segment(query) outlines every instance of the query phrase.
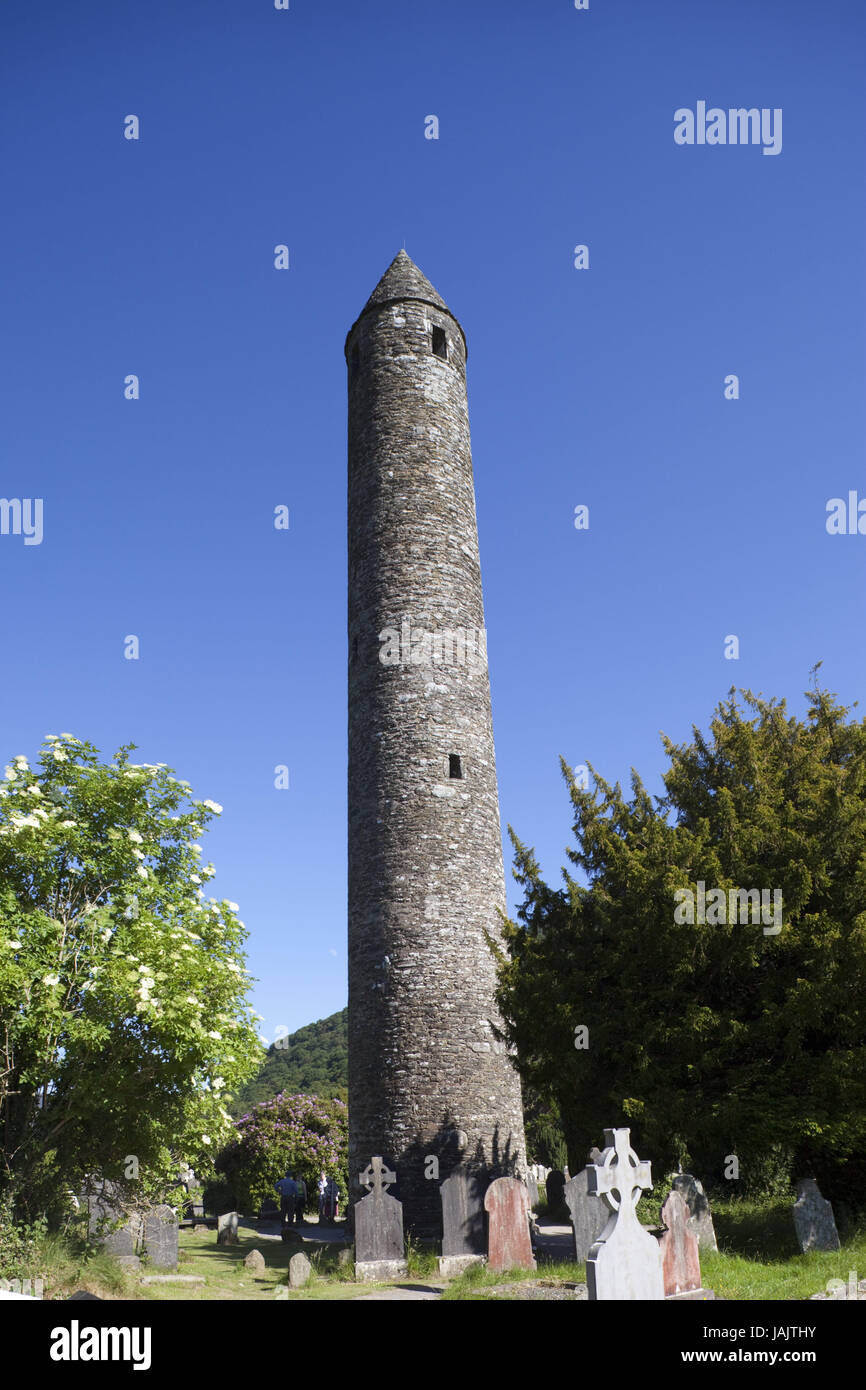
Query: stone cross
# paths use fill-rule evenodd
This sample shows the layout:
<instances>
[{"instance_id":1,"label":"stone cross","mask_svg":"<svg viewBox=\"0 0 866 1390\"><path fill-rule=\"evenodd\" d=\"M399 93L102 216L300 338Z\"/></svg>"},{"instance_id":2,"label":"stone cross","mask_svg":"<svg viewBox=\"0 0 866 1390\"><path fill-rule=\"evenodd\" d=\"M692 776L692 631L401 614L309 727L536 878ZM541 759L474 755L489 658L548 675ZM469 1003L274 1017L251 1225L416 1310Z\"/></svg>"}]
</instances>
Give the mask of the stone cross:
<instances>
[{"instance_id":1,"label":"stone cross","mask_svg":"<svg viewBox=\"0 0 866 1390\"><path fill-rule=\"evenodd\" d=\"M396 1173L388 1169L381 1157L377 1156L372 1158L366 1169L358 1175L360 1184L375 1193L383 1193L396 1182Z\"/></svg>"},{"instance_id":2,"label":"stone cross","mask_svg":"<svg viewBox=\"0 0 866 1390\"><path fill-rule=\"evenodd\" d=\"M630 1129L605 1129L606 1146L598 1163L587 1169L588 1191L599 1195L615 1219L609 1222L587 1257L588 1296L592 1300L661 1300L664 1296L662 1257L658 1242L638 1221L636 1209L642 1190L652 1188L651 1164L641 1160L630 1146Z\"/></svg>"}]
</instances>

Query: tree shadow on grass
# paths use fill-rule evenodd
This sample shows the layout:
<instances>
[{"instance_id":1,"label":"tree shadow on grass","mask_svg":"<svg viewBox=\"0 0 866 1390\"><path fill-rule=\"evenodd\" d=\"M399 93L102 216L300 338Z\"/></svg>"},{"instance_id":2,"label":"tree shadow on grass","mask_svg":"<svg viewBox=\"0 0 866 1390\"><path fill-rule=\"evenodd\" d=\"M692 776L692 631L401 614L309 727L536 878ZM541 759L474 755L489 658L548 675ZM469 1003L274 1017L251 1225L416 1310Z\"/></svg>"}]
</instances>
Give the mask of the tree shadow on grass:
<instances>
[{"instance_id":1,"label":"tree shadow on grass","mask_svg":"<svg viewBox=\"0 0 866 1390\"><path fill-rule=\"evenodd\" d=\"M784 1261L800 1253L796 1237L792 1213L792 1202L783 1199L762 1203L748 1201L712 1205L713 1222L720 1251L733 1253L761 1262Z\"/></svg>"}]
</instances>

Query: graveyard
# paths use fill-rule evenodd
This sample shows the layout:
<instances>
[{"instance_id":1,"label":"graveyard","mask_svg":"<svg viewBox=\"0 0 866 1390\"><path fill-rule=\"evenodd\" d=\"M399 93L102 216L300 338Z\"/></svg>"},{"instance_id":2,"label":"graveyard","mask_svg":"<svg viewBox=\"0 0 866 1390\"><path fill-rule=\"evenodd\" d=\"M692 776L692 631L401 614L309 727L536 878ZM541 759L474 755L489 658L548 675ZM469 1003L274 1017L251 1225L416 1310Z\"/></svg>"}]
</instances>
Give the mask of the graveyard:
<instances>
[{"instance_id":1,"label":"graveyard","mask_svg":"<svg viewBox=\"0 0 866 1390\"><path fill-rule=\"evenodd\" d=\"M826 4L619 0L259 3L11 4L7 93L11 142L6 455L0 530L7 630L0 793L0 1316L60 1334L61 1356L26 1329L33 1362L120 1359L121 1333L155 1331L153 1371L256 1375L294 1374L301 1304L478 1302L581 1304L579 1372L645 1380L716 1334L748 1361L802 1330L817 1362L862 1334L862 1315L824 1305L866 1301L866 721L863 711L863 427L862 0ZM316 1344L320 1374L372 1364L372 1336ZM434 1374L428 1341L416 1342L410 1374Z\"/></svg>"},{"instance_id":2,"label":"graveyard","mask_svg":"<svg viewBox=\"0 0 866 1390\"><path fill-rule=\"evenodd\" d=\"M41 1297L155 1302L288 1301L675 1301L866 1301L866 1281L856 1276L866 1263L866 1230L848 1221L840 1238L831 1208L810 1179L800 1184L796 1201L708 1200L701 1181L688 1174L670 1175L654 1186L650 1166L630 1148L628 1129L607 1132L605 1150L592 1149L586 1166L573 1176L534 1165L526 1183L506 1176L486 1184L477 1174L457 1169L441 1183L442 1238L423 1240L403 1235L401 1202L389 1194L397 1175L375 1156L361 1178L368 1191L353 1212L354 1221L311 1218L287 1230L276 1211L254 1218L235 1212L210 1217L198 1202L183 1219L169 1207L155 1207L145 1218L108 1229L97 1223L110 1216L114 1193L103 1191L91 1205L101 1249L95 1259L40 1265Z\"/></svg>"}]
</instances>

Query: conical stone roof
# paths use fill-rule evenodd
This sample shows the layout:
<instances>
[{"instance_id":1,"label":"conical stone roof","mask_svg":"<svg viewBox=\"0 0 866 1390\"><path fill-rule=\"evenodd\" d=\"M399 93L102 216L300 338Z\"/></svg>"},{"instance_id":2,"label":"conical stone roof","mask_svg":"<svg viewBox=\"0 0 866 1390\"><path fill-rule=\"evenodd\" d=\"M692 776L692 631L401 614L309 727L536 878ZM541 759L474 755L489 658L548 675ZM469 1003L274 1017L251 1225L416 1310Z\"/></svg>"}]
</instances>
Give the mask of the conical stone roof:
<instances>
[{"instance_id":1,"label":"conical stone roof","mask_svg":"<svg viewBox=\"0 0 866 1390\"><path fill-rule=\"evenodd\" d=\"M401 249L383 275L370 296L362 313L380 304L395 300L412 299L428 302L450 313L447 305L426 277L408 255L405 250Z\"/></svg>"},{"instance_id":2,"label":"conical stone roof","mask_svg":"<svg viewBox=\"0 0 866 1390\"><path fill-rule=\"evenodd\" d=\"M346 337L346 345L357 322L367 313L385 304L403 300L414 300L430 304L450 315L460 330L466 348L465 335L459 321L428 279L402 248L383 274Z\"/></svg>"}]
</instances>

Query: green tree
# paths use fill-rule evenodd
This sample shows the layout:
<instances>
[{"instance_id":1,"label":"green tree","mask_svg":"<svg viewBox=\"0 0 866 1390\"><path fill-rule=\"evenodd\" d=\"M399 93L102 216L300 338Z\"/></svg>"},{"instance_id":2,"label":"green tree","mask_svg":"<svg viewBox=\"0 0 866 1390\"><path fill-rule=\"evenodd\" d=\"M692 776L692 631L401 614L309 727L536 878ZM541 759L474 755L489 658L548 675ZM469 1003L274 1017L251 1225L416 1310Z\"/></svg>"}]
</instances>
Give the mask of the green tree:
<instances>
[{"instance_id":1,"label":"green tree","mask_svg":"<svg viewBox=\"0 0 866 1390\"><path fill-rule=\"evenodd\" d=\"M645 1152L664 1167L693 1163L707 1176L724 1177L729 1154L738 1157L741 1192L810 1170L840 1194L863 1182L866 1120L866 726L815 686L803 721L788 715L785 703L733 691L716 712L707 738L695 727L692 742L678 747L666 739L665 797L651 798L634 772L630 798L593 771L593 788L583 791L563 764L574 810L577 848L567 853L585 881L566 870L561 890L546 886L533 853L515 837L515 875L526 893L516 921L506 927L507 955L500 958L500 1003L525 1082L559 1105L573 1167L608 1126L627 1123ZM781 932L761 922L730 920L730 889L782 890ZM683 920L683 889L698 894L697 882L725 891L727 921L713 908L704 922Z\"/></svg>"},{"instance_id":2,"label":"green tree","mask_svg":"<svg viewBox=\"0 0 866 1390\"><path fill-rule=\"evenodd\" d=\"M34 768L22 754L9 765L0 792L0 1187L23 1217L62 1206L65 1194L94 1176L125 1184L142 1198L166 1195L176 1186L180 1159L207 1174L219 1144L232 1130L226 1099L258 1064L262 1051L245 998L248 982L240 947L247 934L234 903L205 898L202 885L214 874L213 864L201 865L198 837L220 806L199 800L163 765L134 765L128 760L134 744L120 749L113 763L102 765L96 748L66 734L47 738Z\"/></svg>"}]
</instances>

